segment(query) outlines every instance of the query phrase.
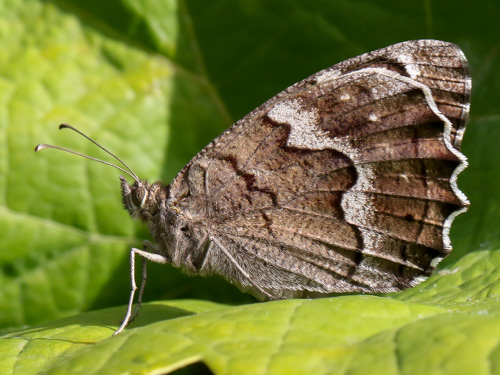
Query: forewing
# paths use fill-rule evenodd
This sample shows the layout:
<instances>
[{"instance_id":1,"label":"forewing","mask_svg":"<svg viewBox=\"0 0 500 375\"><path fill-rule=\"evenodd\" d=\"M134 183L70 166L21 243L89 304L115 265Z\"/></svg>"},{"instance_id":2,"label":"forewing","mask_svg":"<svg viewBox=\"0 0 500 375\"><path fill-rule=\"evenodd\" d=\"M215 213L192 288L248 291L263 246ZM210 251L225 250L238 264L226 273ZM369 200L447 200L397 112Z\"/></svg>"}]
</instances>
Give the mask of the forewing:
<instances>
[{"instance_id":1,"label":"forewing","mask_svg":"<svg viewBox=\"0 0 500 375\"><path fill-rule=\"evenodd\" d=\"M458 47L446 42L424 40L401 43L348 60L320 72L292 86L267 102L231 127L191 161L171 186L180 193L189 191L190 209L202 213L207 218L210 234L218 239L259 285L278 296L287 295L286 291L308 290L324 293L346 291L396 291L415 284L424 276L428 276L437 263L451 251L449 231L452 220L468 203L466 197L457 189L456 176L466 166L466 160L459 150L469 111L470 83L466 59ZM251 286L243 280L243 286Z\"/></svg>"}]
</instances>

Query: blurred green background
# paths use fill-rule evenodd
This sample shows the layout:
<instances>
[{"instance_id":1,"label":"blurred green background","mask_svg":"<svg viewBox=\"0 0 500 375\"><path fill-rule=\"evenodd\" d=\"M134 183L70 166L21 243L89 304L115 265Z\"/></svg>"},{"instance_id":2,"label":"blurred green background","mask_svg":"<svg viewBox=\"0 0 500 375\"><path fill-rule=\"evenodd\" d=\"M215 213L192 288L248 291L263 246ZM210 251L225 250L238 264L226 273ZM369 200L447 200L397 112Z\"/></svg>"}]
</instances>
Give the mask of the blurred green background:
<instances>
[{"instance_id":1,"label":"blurred green background","mask_svg":"<svg viewBox=\"0 0 500 375\"><path fill-rule=\"evenodd\" d=\"M497 0L471 1L322 1L230 0L62 1L13 0L0 2L0 328L32 324L107 306L125 305L129 294L128 249L150 237L145 228L132 222L121 206L118 170L56 151L32 152L37 143L53 143L101 158L107 157L89 142L69 131L57 131L58 123L67 122L84 131L127 162L142 179L170 181L184 164L224 129L279 91L319 70L356 55L405 40L426 38L441 39L459 44L469 59L473 84L471 119L461 150L469 157L470 167L459 176L459 185L473 203L470 210L455 221L451 234L455 250L442 266L450 268L467 253L498 248L500 240L500 160L497 153L500 140L500 35L498 27L500 4ZM169 266L151 265L145 300L195 298L232 303L250 302L254 300L219 278L189 278Z\"/></svg>"}]
</instances>

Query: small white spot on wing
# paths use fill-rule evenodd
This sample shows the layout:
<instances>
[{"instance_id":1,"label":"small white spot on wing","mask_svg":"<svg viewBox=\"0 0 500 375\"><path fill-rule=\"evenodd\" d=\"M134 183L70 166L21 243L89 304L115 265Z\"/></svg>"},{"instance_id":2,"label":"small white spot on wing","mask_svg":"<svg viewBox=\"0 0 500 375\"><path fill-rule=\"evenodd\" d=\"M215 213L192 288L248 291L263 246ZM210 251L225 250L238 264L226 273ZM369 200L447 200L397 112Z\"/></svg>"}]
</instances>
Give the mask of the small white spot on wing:
<instances>
[{"instance_id":1,"label":"small white spot on wing","mask_svg":"<svg viewBox=\"0 0 500 375\"><path fill-rule=\"evenodd\" d=\"M348 93L344 92L342 92L340 96L340 100L343 101L347 101L351 99L351 97Z\"/></svg>"},{"instance_id":2,"label":"small white spot on wing","mask_svg":"<svg viewBox=\"0 0 500 375\"><path fill-rule=\"evenodd\" d=\"M368 120L372 122L375 122L379 120L378 116L375 113L371 112L368 117Z\"/></svg>"}]
</instances>

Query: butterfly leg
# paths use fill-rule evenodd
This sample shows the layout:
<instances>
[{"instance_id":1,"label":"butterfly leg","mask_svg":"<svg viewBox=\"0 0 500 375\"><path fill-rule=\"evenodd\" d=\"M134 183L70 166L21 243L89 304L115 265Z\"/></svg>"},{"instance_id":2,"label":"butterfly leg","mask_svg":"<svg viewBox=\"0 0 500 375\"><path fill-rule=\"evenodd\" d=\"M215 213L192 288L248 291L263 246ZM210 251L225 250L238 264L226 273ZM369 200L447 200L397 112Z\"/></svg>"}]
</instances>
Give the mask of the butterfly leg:
<instances>
[{"instance_id":1,"label":"butterfly leg","mask_svg":"<svg viewBox=\"0 0 500 375\"><path fill-rule=\"evenodd\" d=\"M165 264L170 262L170 259L161 255L156 253L156 247L148 241L144 241L144 249L149 249L154 252L150 252L135 248L131 248L130 253L130 265L131 287L131 291L128 304L126 315L119 328L114 334L115 335L122 332L125 328L138 314L141 305L143 293L147 277L147 267L146 265L148 260L157 263ZM142 279L139 293L137 306L133 314L132 313L134 299L135 293L138 288L135 279L135 255L142 257Z\"/></svg>"},{"instance_id":2,"label":"butterfly leg","mask_svg":"<svg viewBox=\"0 0 500 375\"><path fill-rule=\"evenodd\" d=\"M137 316L141 307L143 295L147 279L147 258L141 255L142 271L142 278L135 310L130 319L129 322L132 322ZM159 255L159 251L157 250L156 246L146 239L143 243L143 250L150 254L155 255Z\"/></svg>"},{"instance_id":3,"label":"butterfly leg","mask_svg":"<svg viewBox=\"0 0 500 375\"><path fill-rule=\"evenodd\" d=\"M222 244L217 238L210 236L210 240L214 242L217 246L226 256L230 261L242 274L258 291L269 299L272 300L282 299L271 294L266 291L255 282L247 272L243 269L229 252Z\"/></svg>"}]
</instances>

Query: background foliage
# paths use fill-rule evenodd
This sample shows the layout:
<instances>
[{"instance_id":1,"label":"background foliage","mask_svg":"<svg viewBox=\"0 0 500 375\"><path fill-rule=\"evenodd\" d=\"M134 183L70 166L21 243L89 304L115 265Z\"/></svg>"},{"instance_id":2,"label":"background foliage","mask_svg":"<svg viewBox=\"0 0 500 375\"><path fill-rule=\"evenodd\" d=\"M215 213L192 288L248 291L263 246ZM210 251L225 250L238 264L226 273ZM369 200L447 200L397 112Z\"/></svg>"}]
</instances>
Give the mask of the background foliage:
<instances>
[{"instance_id":1,"label":"background foliage","mask_svg":"<svg viewBox=\"0 0 500 375\"><path fill-rule=\"evenodd\" d=\"M5 328L0 343L0 367L4 373L170 371L202 360L207 366L187 368L222 373L367 373L473 373L500 373L500 206L498 144L500 137L500 37L496 26L500 7L497 0L420 2L385 1L185 0L86 0L12 0L0 2L0 327ZM419 287L385 297L347 296L311 301L288 301L243 305L254 301L219 278L189 278L170 267L151 265L145 300L159 301L146 306L138 320L123 335L108 338L122 316L129 292L128 249L149 236L144 228L132 222L120 204L118 170L50 150L38 155L32 151L37 143L54 143L103 158L93 145L69 131L58 132L57 125L63 122L73 124L118 154L144 179L170 181L185 163L230 124L287 86L341 60L400 41L423 38L443 39L459 44L469 59L473 81L471 120L462 146L471 166L459 176L459 185L473 203L469 212L457 218L452 229L453 253L442 264L441 271ZM120 307L68 317L78 313L114 306Z\"/></svg>"}]
</instances>

